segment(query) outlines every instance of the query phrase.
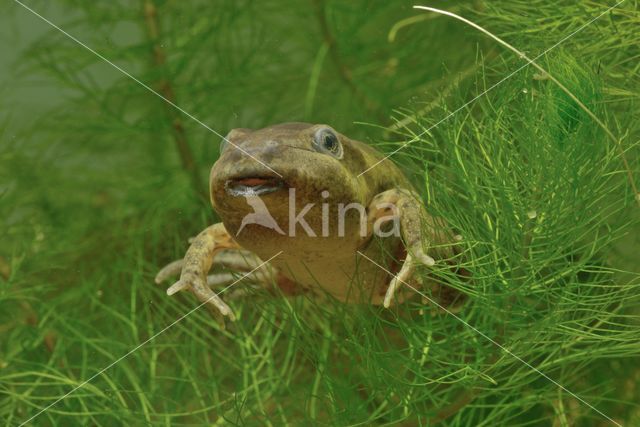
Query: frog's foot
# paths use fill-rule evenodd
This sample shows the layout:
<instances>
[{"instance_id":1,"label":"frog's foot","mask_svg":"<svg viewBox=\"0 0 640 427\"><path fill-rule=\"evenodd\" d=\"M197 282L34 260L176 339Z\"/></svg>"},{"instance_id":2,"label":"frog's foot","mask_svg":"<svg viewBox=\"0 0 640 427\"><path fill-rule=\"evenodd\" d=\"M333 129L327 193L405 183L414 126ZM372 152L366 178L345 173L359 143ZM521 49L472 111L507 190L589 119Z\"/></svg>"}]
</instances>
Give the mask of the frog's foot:
<instances>
[{"instance_id":1,"label":"frog's foot","mask_svg":"<svg viewBox=\"0 0 640 427\"><path fill-rule=\"evenodd\" d=\"M234 300L242 298L251 292L261 288L254 284L264 280L264 274L259 274L254 272L240 277L231 273L220 273L212 274L207 276L206 285L213 290L219 290L214 295L226 290L226 287L230 287L240 280L246 279L249 283L237 289L232 289L225 294L228 300ZM230 308L226 305L222 299L218 298L211 301L213 305L218 313L228 316L232 321L236 319ZM178 292L191 289L193 292L193 288L188 281L179 280L167 289L167 294L170 296ZM202 301L205 297L208 303L209 295L204 295L198 298ZM180 269L182 266L182 259L167 266L166 268L175 263L180 263ZM162 277L160 281L164 280L167 277ZM157 277L161 275L162 270Z\"/></svg>"},{"instance_id":2,"label":"frog's foot","mask_svg":"<svg viewBox=\"0 0 640 427\"><path fill-rule=\"evenodd\" d=\"M172 295L183 290L189 290L201 301L202 305L207 305L213 312L214 316L220 321L223 319L219 316L228 317L231 321L235 321L235 316L229 306L215 293L211 289L208 285L207 281L200 276L189 271L183 272L179 280L167 289L167 295Z\"/></svg>"},{"instance_id":3,"label":"frog's foot","mask_svg":"<svg viewBox=\"0 0 640 427\"><path fill-rule=\"evenodd\" d=\"M180 279L167 289L167 294L172 295L180 291L189 290L201 301L202 305L207 305L221 324L224 327L223 318L227 317L232 321L236 319L229 306L219 297L218 293L214 293L208 285L207 273L214 262L214 258L226 249L239 249L238 245L227 232L222 223L210 226L194 238L183 260L174 261L160 270L155 279L159 283L180 271Z\"/></svg>"},{"instance_id":4,"label":"frog's foot","mask_svg":"<svg viewBox=\"0 0 640 427\"><path fill-rule=\"evenodd\" d=\"M455 253L452 244L456 239L450 234L446 223L427 214L419 196L407 190L398 188L388 190L375 196L369 207L369 228L374 233L381 231L385 224L392 223L394 228L398 231L405 245L407 252L407 256L399 272L389 283L383 302L383 307L389 307L402 283L408 284L417 281L421 281L419 277L414 277L416 266L421 264L432 268L435 264L434 258L441 260L450 260ZM422 248L428 248L431 256ZM399 230L395 227L399 226Z\"/></svg>"},{"instance_id":5,"label":"frog's foot","mask_svg":"<svg viewBox=\"0 0 640 427\"><path fill-rule=\"evenodd\" d=\"M406 285L413 282L416 265L421 264L431 267L435 265L435 260L426 254L420 249L413 253L414 254L408 253L400 270L389 283L383 302L383 305L386 309L390 307L397 291L402 284Z\"/></svg>"}]
</instances>

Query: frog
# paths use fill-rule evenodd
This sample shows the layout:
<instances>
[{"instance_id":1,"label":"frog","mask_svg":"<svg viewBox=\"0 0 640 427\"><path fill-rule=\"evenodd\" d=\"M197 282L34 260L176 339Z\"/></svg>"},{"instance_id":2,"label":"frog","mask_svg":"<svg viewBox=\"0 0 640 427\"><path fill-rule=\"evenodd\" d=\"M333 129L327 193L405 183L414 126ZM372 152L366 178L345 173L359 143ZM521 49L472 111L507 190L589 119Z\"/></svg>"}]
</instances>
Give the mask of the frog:
<instances>
[{"instance_id":1,"label":"frog","mask_svg":"<svg viewBox=\"0 0 640 427\"><path fill-rule=\"evenodd\" d=\"M344 303L360 303L393 307L412 297L415 286L430 286L436 294L447 286L426 274L415 274L419 266L432 270L451 266L460 236L453 233L444 220L429 214L421 197L399 166L370 145L343 135L328 125L297 122L289 122L258 129L237 128L230 131L222 141L219 159L212 166L209 178L210 201L221 221L206 228L193 238L184 258L168 264L154 277L157 284L179 274L179 279L167 289L168 296L188 290L224 324L224 319L235 320L235 313L215 290L236 283L236 273L244 273L243 279L249 287L235 289L229 294L235 298L243 294L242 289L261 288L286 297L305 294L313 298L333 298ZM439 292L449 300L453 292ZM209 273L223 267L227 272Z\"/></svg>"}]
</instances>

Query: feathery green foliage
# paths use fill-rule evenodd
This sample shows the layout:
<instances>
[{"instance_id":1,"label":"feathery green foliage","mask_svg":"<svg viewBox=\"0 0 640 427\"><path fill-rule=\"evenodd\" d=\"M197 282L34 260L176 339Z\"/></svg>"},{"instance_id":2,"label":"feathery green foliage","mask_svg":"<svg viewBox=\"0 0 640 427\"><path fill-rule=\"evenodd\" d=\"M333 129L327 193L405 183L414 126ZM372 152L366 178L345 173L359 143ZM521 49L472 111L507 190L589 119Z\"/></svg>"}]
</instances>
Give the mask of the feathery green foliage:
<instances>
[{"instance_id":1,"label":"feathery green foliage","mask_svg":"<svg viewBox=\"0 0 640 427\"><path fill-rule=\"evenodd\" d=\"M391 153L413 138L418 139L392 156L415 181L430 211L445 218L463 237L463 265L473 276L468 282L443 271L434 272L468 295L468 303L454 317L425 304L418 297L394 309L272 297L256 291L232 304L240 320L222 332L206 310L197 310L38 416L34 425L297 425L602 426L612 424L602 414L625 426L639 424L639 213L619 151L597 124L551 81L528 66L470 104L460 107L524 64L522 60L483 35L450 18L414 11L411 2L323 1L143 2L58 1L25 3L222 134L234 127L260 127L284 121L322 122ZM219 138L15 3L1 19L0 42L11 55L11 67L2 63L3 118L0 129L0 418L8 425L19 425L171 324L198 304L189 294L169 298L152 280L159 266L184 254L187 238L217 220L205 197L206 173L217 157ZM628 0L538 60L618 136L637 184L639 180L640 2ZM535 57L609 7L595 2L512 1L506 2L463 1L432 5L456 11Z\"/></svg>"}]
</instances>

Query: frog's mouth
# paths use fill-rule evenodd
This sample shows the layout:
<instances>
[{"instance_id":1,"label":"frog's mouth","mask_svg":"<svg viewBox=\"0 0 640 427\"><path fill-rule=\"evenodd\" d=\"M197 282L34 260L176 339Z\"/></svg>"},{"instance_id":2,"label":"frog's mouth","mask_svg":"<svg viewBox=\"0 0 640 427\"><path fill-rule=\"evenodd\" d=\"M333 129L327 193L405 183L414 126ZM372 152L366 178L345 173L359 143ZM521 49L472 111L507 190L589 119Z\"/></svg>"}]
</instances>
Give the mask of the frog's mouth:
<instances>
[{"instance_id":1,"label":"frog's mouth","mask_svg":"<svg viewBox=\"0 0 640 427\"><path fill-rule=\"evenodd\" d=\"M246 177L230 179L225 182L225 191L232 196L258 196L275 192L285 187L285 183L280 179L275 177L261 176L249 176L251 177Z\"/></svg>"}]
</instances>

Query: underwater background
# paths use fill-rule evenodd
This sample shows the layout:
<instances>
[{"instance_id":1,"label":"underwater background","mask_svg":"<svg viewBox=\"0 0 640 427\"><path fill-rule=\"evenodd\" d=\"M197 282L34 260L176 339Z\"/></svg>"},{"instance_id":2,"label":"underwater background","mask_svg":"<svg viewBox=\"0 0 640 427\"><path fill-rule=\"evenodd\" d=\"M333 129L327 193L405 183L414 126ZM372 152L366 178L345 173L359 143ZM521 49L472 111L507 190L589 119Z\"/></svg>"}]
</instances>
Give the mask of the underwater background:
<instances>
[{"instance_id":1,"label":"underwater background","mask_svg":"<svg viewBox=\"0 0 640 427\"><path fill-rule=\"evenodd\" d=\"M413 9L414 1L315 0L195 1L154 0L95 2L72 0L4 0L0 17L0 406L0 425L87 425L344 426L579 426L640 425L640 202L633 186L640 186L640 2L511 0L507 1L435 1L425 4L459 14L515 47L547 71L547 75L486 34L450 16ZM340 132L391 153L413 137L417 140L392 157L416 184L430 212L443 217L464 234L465 266L473 281L448 280L469 298L458 318L425 310L419 297L392 309L299 298L278 298L258 291L231 303L239 319L223 331L205 309L174 322L197 305L188 292L170 298L152 279L160 267L184 254L188 238L218 220L208 200L208 171L219 155L220 137L197 121L224 135L233 128L258 128L289 121L327 123ZM188 113L175 109L148 89L153 89Z\"/></svg>"}]
</instances>

